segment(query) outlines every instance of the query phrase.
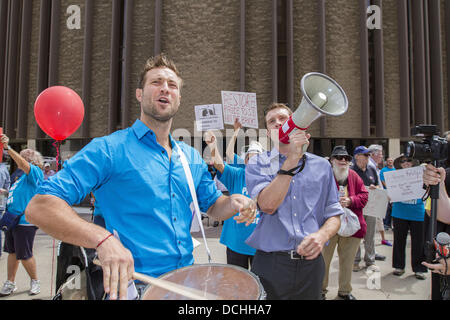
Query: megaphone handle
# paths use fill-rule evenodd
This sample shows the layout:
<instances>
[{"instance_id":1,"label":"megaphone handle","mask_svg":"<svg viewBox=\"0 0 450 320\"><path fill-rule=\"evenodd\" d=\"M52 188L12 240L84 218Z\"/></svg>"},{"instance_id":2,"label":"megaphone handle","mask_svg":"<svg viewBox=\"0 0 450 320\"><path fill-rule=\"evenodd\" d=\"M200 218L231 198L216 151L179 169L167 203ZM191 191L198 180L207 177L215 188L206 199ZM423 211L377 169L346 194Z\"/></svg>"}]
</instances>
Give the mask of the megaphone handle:
<instances>
[{"instance_id":1,"label":"megaphone handle","mask_svg":"<svg viewBox=\"0 0 450 320\"><path fill-rule=\"evenodd\" d=\"M303 145L303 153L304 155L307 151L309 145L308 144L304 144L306 145Z\"/></svg>"},{"instance_id":2,"label":"megaphone handle","mask_svg":"<svg viewBox=\"0 0 450 320\"><path fill-rule=\"evenodd\" d=\"M303 154L305 154L306 153L309 146L308 144L304 144L302 150L303 150ZM289 134L289 136L297 130L301 130L305 131L307 129L304 129L304 130L297 127L293 129Z\"/></svg>"}]
</instances>

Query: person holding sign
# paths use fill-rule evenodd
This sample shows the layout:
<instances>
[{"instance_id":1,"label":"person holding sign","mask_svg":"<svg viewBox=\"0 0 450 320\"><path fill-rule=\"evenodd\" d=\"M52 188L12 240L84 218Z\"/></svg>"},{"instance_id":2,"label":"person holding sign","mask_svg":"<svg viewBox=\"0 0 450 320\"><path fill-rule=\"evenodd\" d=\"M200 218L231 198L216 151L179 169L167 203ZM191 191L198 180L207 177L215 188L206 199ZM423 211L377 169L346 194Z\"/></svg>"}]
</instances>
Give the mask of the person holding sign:
<instances>
[{"instance_id":1,"label":"person holding sign","mask_svg":"<svg viewBox=\"0 0 450 320\"><path fill-rule=\"evenodd\" d=\"M394 241L393 248L393 258L392 265L394 269L393 274L397 276L402 276L405 272L405 265L406 255L405 255L408 232L410 232L411 240L411 265L416 278L424 281L427 268L420 263L425 260L424 250L425 236L424 222L425 210L422 199L412 199L408 201L394 202L392 206L393 230ZM413 166L413 160L402 156L397 161L400 165L402 170Z\"/></svg>"},{"instance_id":2,"label":"person holding sign","mask_svg":"<svg viewBox=\"0 0 450 320\"><path fill-rule=\"evenodd\" d=\"M246 167L246 183L250 197L257 200L261 217L255 230L245 242L256 249L252 270L260 279L267 294L267 299L296 299L317 300L321 299L322 284L325 271L325 265L322 253L324 246L337 232L340 226L340 216L343 212L338 196L338 192L330 163L324 158L303 151L303 146L309 143L310 135L300 129L290 135L290 144L284 144L279 141L279 129L289 118L292 112L286 105L275 103L264 110L267 135L274 144L274 149L251 158Z\"/></svg>"},{"instance_id":3,"label":"person holding sign","mask_svg":"<svg viewBox=\"0 0 450 320\"><path fill-rule=\"evenodd\" d=\"M245 241L257 226L258 215L256 220L249 226L237 223L232 219L225 220L220 239L220 243L224 244L227 248L227 263L249 269L255 253L255 249L246 244ZM216 137L212 131L208 131L205 135L205 140L211 152L211 156L214 166L217 170L217 176L220 182L222 182L231 194L241 194L248 197L247 188L245 182L245 168L232 166L223 162L223 160L217 148ZM252 141L245 155L245 164L247 164L250 158L263 152L262 146L256 141Z\"/></svg>"},{"instance_id":4,"label":"person holding sign","mask_svg":"<svg viewBox=\"0 0 450 320\"><path fill-rule=\"evenodd\" d=\"M179 109L181 98L182 79L175 64L166 55L162 54L148 60L141 74L139 85L135 93L141 109L140 119L135 122L132 127L95 139L64 164L64 168L49 180L45 181L38 190L38 195L32 199L26 211L27 218L48 234L62 241L87 248L96 248L103 271L103 285L111 300L127 298L128 281L132 279L134 271L154 277L193 264L193 243L190 231L194 205L188 181L191 175L201 211L218 220L225 220L240 212L235 221L250 223L255 219L257 205L250 199L242 195L223 196L217 189L200 154L193 148L174 140L170 134L173 119ZM71 207L86 197L93 190L97 201L106 224L106 229L83 220Z\"/></svg>"}]
</instances>

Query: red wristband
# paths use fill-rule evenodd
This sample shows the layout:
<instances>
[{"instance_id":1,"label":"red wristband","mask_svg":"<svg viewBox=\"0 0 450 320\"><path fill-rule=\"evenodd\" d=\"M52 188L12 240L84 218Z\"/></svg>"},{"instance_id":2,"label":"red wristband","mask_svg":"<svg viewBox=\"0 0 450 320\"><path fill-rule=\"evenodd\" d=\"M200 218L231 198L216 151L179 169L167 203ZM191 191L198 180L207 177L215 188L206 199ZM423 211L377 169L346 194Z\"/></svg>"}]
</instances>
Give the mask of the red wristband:
<instances>
[{"instance_id":1,"label":"red wristband","mask_svg":"<svg viewBox=\"0 0 450 320\"><path fill-rule=\"evenodd\" d=\"M100 241L96 247L96 249L100 247L106 240L112 236L114 235L112 234L111 232L108 236L101 241Z\"/></svg>"}]
</instances>

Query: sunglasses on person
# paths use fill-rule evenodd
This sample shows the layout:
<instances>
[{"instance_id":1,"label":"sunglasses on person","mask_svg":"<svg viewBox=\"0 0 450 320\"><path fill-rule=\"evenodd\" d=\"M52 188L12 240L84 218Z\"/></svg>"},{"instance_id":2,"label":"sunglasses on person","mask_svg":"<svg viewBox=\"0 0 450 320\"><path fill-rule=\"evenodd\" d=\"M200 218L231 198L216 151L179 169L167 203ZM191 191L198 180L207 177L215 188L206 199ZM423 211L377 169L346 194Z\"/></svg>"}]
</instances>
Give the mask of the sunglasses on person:
<instances>
[{"instance_id":1,"label":"sunglasses on person","mask_svg":"<svg viewBox=\"0 0 450 320\"><path fill-rule=\"evenodd\" d=\"M412 162L412 160L410 159L404 159L399 162L401 163Z\"/></svg>"},{"instance_id":2,"label":"sunglasses on person","mask_svg":"<svg viewBox=\"0 0 450 320\"><path fill-rule=\"evenodd\" d=\"M337 155L332 157L339 161L343 160L350 161L352 160L352 157L351 156L341 155Z\"/></svg>"}]
</instances>

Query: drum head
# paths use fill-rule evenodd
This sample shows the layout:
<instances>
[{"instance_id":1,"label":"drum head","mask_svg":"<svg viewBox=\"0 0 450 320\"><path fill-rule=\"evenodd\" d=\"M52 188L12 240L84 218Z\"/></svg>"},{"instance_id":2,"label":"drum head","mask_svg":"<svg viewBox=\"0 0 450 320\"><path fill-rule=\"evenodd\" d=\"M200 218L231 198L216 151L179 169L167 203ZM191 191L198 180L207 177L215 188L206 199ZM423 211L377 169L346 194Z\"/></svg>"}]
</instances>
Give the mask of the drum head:
<instances>
[{"instance_id":1,"label":"drum head","mask_svg":"<svg viewBox=\"0 0 450 320\"><path fill-rule=\"evenodd\" d=\"M202 265L194 265L175 270L162 275L159 278L179 284L189 288L194 288L198 290L216 295L227 300L259 300L264 293L262 286L258 278L246 269L237 266L218 264L206 264ZM142 300L185 300L189 298L183 296L155 286L149 285L144 292Z\"/></svg>"}]
</instances>

